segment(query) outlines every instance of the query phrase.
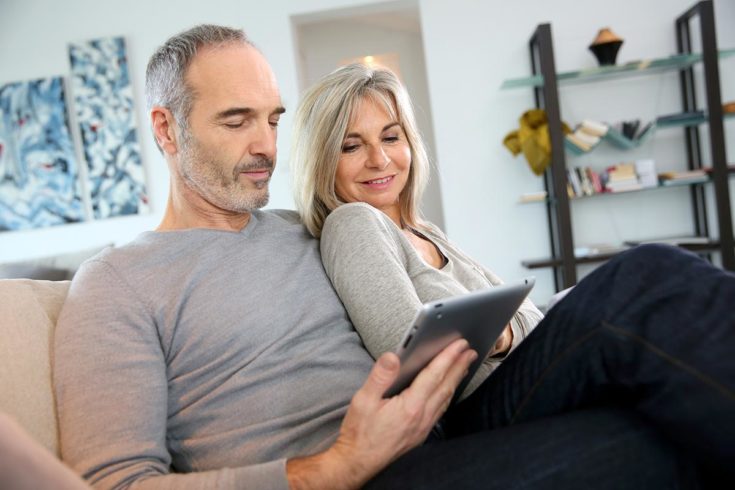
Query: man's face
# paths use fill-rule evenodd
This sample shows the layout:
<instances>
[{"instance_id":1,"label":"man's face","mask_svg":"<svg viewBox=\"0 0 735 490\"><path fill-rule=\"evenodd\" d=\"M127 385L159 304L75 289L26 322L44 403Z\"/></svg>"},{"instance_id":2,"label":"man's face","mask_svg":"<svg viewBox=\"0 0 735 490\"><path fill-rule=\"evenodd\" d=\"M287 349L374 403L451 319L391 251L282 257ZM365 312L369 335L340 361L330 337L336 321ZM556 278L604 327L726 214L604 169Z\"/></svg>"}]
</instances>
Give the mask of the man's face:
<instances>
[{"instance_id":1,"label":"man's face","mask_svg":"<svg viewBox=\"0 0 735 490\"><path fill-rule=\"evenodd\" d=\"M275 77L263 56L253 47L237 44L224 47L206 48L198 53L187 70L186 80L195 95L187 127L180 132L178 152L179 170L184 183L208 203L220 209L236 213L248 212L266 205L268 201L268 184L275 166L277 126L283 109Z\"/></svg>"}]
</instances>

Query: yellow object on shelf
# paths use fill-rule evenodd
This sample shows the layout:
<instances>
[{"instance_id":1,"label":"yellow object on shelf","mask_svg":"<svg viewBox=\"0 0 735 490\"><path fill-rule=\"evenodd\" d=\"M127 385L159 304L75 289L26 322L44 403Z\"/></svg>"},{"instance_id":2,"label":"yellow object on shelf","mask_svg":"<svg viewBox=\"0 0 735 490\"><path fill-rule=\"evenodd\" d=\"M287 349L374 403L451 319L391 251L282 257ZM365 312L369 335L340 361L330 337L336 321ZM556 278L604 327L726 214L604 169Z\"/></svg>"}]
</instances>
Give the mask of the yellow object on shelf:
<instances>
[{"instance_id":1,"label":"yellow object on shelf","mask_svg":"<svg viewBox=\"0 0 735 490\"><path fill-rule=\"evenodd\" d=\"M551 143L549 135L547 115L543 109L532 109L523 113L519 120L520 125L519 129L508 133L502 142L515 157L522 152L534 174L541 176L551 162ZM565 135L571 132L570 128L562 121L562 129Z\"/></svg>"}]
</instances>

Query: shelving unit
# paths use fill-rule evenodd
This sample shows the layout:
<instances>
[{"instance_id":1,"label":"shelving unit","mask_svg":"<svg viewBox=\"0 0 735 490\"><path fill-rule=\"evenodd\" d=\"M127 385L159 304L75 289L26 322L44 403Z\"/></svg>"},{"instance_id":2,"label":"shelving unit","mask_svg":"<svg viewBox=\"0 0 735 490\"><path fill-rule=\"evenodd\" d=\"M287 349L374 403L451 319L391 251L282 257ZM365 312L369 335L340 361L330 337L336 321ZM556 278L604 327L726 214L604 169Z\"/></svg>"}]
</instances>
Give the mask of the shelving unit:
<instances>
[{"instance_id":1,"label":"shelving unit","mask_svg":"<svg viewBox=\"0 0 735 490\"><path fill-rule=\"evenodd\" d=\"M669 71L679 71L683 113L691 113L696 115L658 127L683 127L687 151L687 166L690 171L703 168L699 126L706 124L712 158L710 182L681 184L690 186L691 204L694 220L693 236L709 238L706 243L688 245L684 247L704 253L719 252L724 269L735 270L735 248L728 182L728 164L726 158L718 61L735 56L735 48L718 51L715 33L714 10L711 0L699 2L675 20L678 54L670 57L562 73L556 72L550 23L538 25L529 42L532 76L506 80L501 88L533 87L536 107L546 110L551 148L551 164L543 176L548 197L546 203L551 249L550 258L522 261L523 265L530 268L549 267L553 269L556 288L560 290L575 284L577 280L577 264L601 262L613 257L619 250L575 256L569 197L567 193L565 142L559 104L558 85L589 82ZM705 185L713 187L717 220L720 238L710 238L705 199ZM702 112L697 103L693 65L703 64L707 111ZM690 22L696 17L699 21L699 31L701 35L701 53L693 53L690 32ZM669 188L674 186L659 186L652 189Z\"/></svg>"}]
</instances>

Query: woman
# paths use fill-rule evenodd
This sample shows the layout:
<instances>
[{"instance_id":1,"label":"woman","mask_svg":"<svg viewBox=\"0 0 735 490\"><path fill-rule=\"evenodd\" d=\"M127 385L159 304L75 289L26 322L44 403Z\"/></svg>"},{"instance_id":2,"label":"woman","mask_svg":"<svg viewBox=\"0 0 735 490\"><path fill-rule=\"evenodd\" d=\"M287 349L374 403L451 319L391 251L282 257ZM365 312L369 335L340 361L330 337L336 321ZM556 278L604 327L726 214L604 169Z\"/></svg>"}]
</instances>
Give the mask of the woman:
<instances>
[{"instance_id":1,"label":"woman","mask_svg":"<svg viewBox=\"0 0 735 490\"><path fill-rule=\"evenodd\" d=\"M306 94L296 116L294 167L298 207L305 224L313 235L321 238L321 251L325 268L369 352L376 359L384 352L393 350L423 303L501 284L501 280L492 272L470 258L448 240L436 226L421 219L418 207L428 175L427 156L416 126L409 98L398 79L388 70L371 71L361 65L351 65L334 73ZM465 390L463 397L473 391L499 364L504 356L522 341L543 316L530 301L526 300ZM369 71L372 75L369 87L362 82Z\"/></svg>"},{"instance_id":2,"label":"woman","mask_svg":"<svg viewBox=\"0 0 735 490\"><path fill-rule=\"evenodd\" d=\"M703 462L735 479L735 418L735 310L729 305L735 297L735 276L673 246L641 246L621 254L595 270L549 311L545 319L526 301L497 347L496 354L514 350L499 367L492 357L464 395L465 399L448 410L444 420L448 437L456 437L594 406L621 407L634 411L667 438ZM436 227L419 219L417 207L426 177L426 158L405 90L391 72L351 64L325 77L305 94L296 115L292 162L294 173L297 205L308 230L321 241L324 266L372 356L393 348L421 302L499 283L499 279L453 246ZM526 342L519 342L541 320Z\"/></svg>"}]
</instances>

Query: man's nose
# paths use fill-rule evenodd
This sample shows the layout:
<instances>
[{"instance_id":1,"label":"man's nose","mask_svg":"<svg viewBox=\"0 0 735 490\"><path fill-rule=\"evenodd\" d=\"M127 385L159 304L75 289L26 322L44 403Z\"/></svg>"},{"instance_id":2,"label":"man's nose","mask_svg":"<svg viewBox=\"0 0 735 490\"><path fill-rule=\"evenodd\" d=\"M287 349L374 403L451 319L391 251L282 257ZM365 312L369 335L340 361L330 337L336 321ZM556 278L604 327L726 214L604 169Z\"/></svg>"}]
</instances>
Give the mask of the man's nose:
<instances>
[{"instance_id":1,"label":"man's nose","mask_svg":"<svg viewBox=\"0 0 735 490\"><path fill-rule=\"evenodd\" d=\"M259 124L258 127L257 132L250 146L250 153L254 155L261 155L270 159L275 159L277 148L276 144L277 134L275 128L272 127L268 121L264 124Z\"/></svg>"}]
</instances>

